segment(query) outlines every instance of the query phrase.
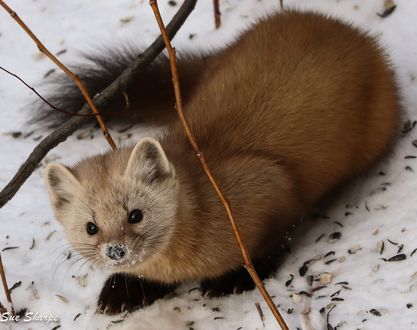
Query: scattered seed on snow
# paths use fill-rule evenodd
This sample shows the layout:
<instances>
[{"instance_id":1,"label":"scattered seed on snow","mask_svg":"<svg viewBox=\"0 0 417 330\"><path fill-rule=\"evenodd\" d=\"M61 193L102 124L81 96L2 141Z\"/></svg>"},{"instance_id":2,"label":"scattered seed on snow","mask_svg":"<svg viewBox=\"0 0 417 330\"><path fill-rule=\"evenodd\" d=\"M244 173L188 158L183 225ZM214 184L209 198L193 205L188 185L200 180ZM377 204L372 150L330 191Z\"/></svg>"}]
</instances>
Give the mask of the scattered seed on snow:
<instances>
[{"instance_id":1,"label":"scattered seed on snow","mask_svg":"<svg viewBox=\"0 0 417 330\"><path fill-rule=\"evenodd\" d=\"M335 251L331 251L327 253L324 255L324 259L325 258L331 255L335 255Z\"/></svg>"},{"instance_id":2,"label":"scattered seed on snow","mask_svg":"<svg viewBox=\"0 0 417 330\"><path fill-rule=\"evenodd\" d=\"M290 274L290 279L286 281L285 285L287 288L290 284L291 285L292 282L294 278L294 275L292 274Z\"/></svg>"},{"instance_id":3,"label":"scattered seed on snow","mask_svg":"<svg viewBox=\"0 0 417 330\"><path fill-rule=\"evenodd\" d=\"M20 248L17 246L12 246L10 247L6 247L2 249L2 252L9 250L12 250Z\"/></svg>"},{"instance_id":4,"label":"scattered seed on snow","mask_svg":"<svg viewBox=\"0 0 417 330\"><path fill-rule=\"evenodd\" d=\"M384 11L381 13L377 13L377 17L378 16L382 18L385 18L391 15L395 10L397 6L394 2L393 0L385 0L384 3Z\"/></svg>"},{"instance_id":5,"label":"scattered seed on snow","mask_svg":"<svg viewBox=\"0 0 417 330\"><path fill-rule=\"evenodd\" d=\"M401 253L404 247L403 243L402 245L401 243L398 247L397 254Z\"/></svg>"},{"instance_id":6,"label":"scattered seed on snow","mask_svg":"<svg viewBox=\"0 0 417 330\"><path fill-rule=\"evenodd\" d=\"M412 121L408 119L403 123L403 127L401 131L403 134L407 134L413 130L417 123L417 121L410 122Z\"/></svg>"},{"instance_id":7,"label":"scattered seed on snow","mask_svg":"<svg viewBox=\"0 0 417 330\"><path fill-rule=\"evenodd\" d=\"M316 239L315 243L319 242L325 235L326 234L322 234Z\"/></svg>"},{"instance_id":8,"label":"scattered seed on snow","mask_svg":"<svg viewBox=\"0 0 417 330\"><path fill-rule=\"evenodd\" d=\"M356 245L352 247L348 250L349 255L350 254L354 254L358 251L361 250L361 246L360 245Z\"/></svg>"},{"instance_id":9,"label":"scattered seed on snow","mask_svg":"<svg viewBox=\"0 0 417 330\"><path fill-rule=\"evenodd\" d=\"M384 249L384 241L382 240L380 241L378 241L377 244L377 248L376 248L378 253L381 255L383 253Z\"/></svg>"},{"instance_id":10,"label":"scattered seed on snow","mask_svg":"<svg viewBox=\"0 0 417 330\"><path fill-rule=\"evenodd\" d=\"M337 221L333 221L333 222L342 228L344 227L343 224ZM350 212L345 212L348 213L350 214Z\"/></svg>"},{"instance_id":11,"label":"scattered seed on snow","mask_svg":"<svg viewBox=\"0 0 417 330\"><path fill-rule=\"evenodd\" d=\"M341 232L333 232L333 233L329 235L328 243L329 241L329 243L333 243L340 239L342 235Z\"/></svg>"},{"instance_id":12,"label":"scattered seed on snow","mask_svg":"<svg viewBox=\"0 0 417 330\"><path fill-rule=\"evenodd\" d=\"M17 282L12 285L13 286L9 288L9 293L10 293L17 288L21 286L22 282L20 281Z\"/></svg>"},{"instance_id":13,"label":"scattered seed on snow","mask_svg":"<svg viewBox=\"0 0 417 330\"><path fill-rule=\"evenodd\" d=\"M405 260L406 259L406 255L404 254L398 254L388 259L384 258L381 259L388 262L393 262Z\"/></svg>"},{"instance_id":14,"label":"scattered seed on snow","mask_svg":"<svg viewBox=\"0 0 417 330\"><path fill-rule=\"evenodd\" d=\"M303 277L307 272L308 270L308 266L307 268L306 264L302 264L304 265L300 267L299 270L299 275Z\"/></svg>"},{"instance_id":15,"label":"scattered seed on snow","mask_svg":"<svg viewBox=\"0 0 417 330\"><path fill-rule=\"evenodd\" d=\"M334 297L339 295L341 291L340 288L339 290L330 295L330 297Z\"/></svg>"},{"instance_id":16,"label":"scattered seed on snow","mask_svg":"<svg viewBox=\"0 0 417 330\"><path fill-rule=\"evenodd\" d=\"M70 301L65 297L61 295L58 294L54 295L60 299L60 300L66 304L68 304Z\"/></svg>"},{"instance_id":17,"label":"scattered seed on snow","mask_svg":"<svg viewBox=\"0 0 417 330\"><path fill-rule=\"evenodd\" d=\"M387 239L387 241L394 245L398 245L398 242L393 241L389 239Z\"/></svg>"},{"instance_id":18,"label":"scattered seed on snow","mask_svg":"<svg viewBox=\"0 0 417 330\"><path fill-rule=\"evenodd\" d=\"M57 230L54 230L50 232L47 236L45 240L49 240L53 235L56 231Z\"/></svg>"},{"instance_id":19,"label":"scattered seed on snow","mask_svg":"<svg viewBox=\"0 0 417 330\"><path fill-rule=\"evenodd\" d=\"M336 257L335 259L332 259L325 262L326 265L328 265L336 261L337 261Z\"/></svg>"},{"instance_id":20,"label":"scattered seed on snow","mask_svg":"<svg viewBox=\"0 0 417 330\"><path fill-rule=\"evenodd\" d=\"M331 283L334 277L334 275L330 273L322 273L321 275L320 273L319 280L320 284L325 285L327 285Z\"/></svg>"},{"instance_id":21,"label":"scattered seed on snow","mask_svg":"<svg viewBox=\"0 0 417 330\"><path fill-rule=\"evenodd\" d=\"M318 286L312 289L312 290L310 291L315 292L327 287L328 286L322 285L320 286Z\"/></svg>"},{"instance_id":22,"label":"scattered seed on snow","mask_svg":"<svg viewBox=\"0 0 417 330\"><path fill-rule=\"evenodd\" d=\"M371 309L369 312L374 315L380 317L381 317L381 313L377 310L375 309Z\"/></svg>"},{"instance_id":23,"label":"scattered seed on snow","mask_svg":"<svg viewBox=\"0 0 417 330\"><path fill-rule=\"evenodd\" d=\"M344 299L343 298L335 297L330 300L332 301L344 301Z\"/></svg>"},{"instance_id":24,"label":"scattered seed on snow","mask_svg":"<svg viewBox=\"0 0 417 330\"><path fill-rule=\"evenodd\" d=\"M312 297L312 294L305 291L301 291L300 290L299 295L304 295L308 297Z\"/></svg>"}]
</instances>

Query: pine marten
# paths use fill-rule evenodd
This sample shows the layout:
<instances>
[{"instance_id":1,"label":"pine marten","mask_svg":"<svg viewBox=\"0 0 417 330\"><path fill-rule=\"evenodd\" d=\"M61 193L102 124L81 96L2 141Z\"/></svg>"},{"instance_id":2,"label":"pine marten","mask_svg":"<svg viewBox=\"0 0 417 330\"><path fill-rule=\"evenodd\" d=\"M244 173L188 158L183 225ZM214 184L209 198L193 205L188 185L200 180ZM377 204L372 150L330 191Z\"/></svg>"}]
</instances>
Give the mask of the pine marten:
<instances>
[{"instance_id":1,"label":"pine marten","mask_svg":"<svg viewBox=\"0 0 417 330\"><path fill-rule=\"evenodd\" d=\"M372 37L347 24L321 14L288 11L267 17L251 27L227 48L209 55L179 58L179 71L184 94L186 115L197 140L213 172L230 201L234 214L255 266L263 278L272 271L273 259L287 229L297 219L308 214L314 205L341 183L366 170L387 151L394 139L399 125L400 109L395 78L386 55ZM45 176L53 210L73 248L96 265L109 268L115 272L107 281L100 295L98 305L100 311L112 314L148 305L174 290L177 285L189 281L201 281L202 292L210 296L250 289L253 285L241 266L242 259L223 207L194 155L173 108L174 101L167 59L161 56L128 91L131 102L128 119L138 115L149 122L163 120L168 126L166 134L158 140L146 137L133 146L84 159L71 168L57 163L47 165ZM97 61L104 68L122 66L120 59ZM99 71L91 82L100 84L112 79L106 68L101 80Z\"/></svg>"}]
</instances>

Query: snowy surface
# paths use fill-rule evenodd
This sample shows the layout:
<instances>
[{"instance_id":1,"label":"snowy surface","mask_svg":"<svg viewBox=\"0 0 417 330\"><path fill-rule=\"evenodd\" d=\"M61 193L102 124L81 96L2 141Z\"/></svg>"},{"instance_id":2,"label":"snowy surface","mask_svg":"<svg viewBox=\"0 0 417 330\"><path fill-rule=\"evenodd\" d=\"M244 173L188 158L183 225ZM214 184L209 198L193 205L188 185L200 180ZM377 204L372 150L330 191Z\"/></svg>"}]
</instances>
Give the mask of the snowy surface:
<instances>
[{"instance_id":1,"label":"snowy surface","mask_svg":"<svg viewBox=\"0 0 417 330\"><path fill-rule=\"evenodd\" d=\"M367 175L345 189L341 196L313 222L309 220L301 227L291 253L274 278L265 282L291 329L301 328L308 329L306 318L312 319L314 329L325 329L327 312L335 305L329 316L329 323L338 329L417 329L417 254L411 255L417 244L416 236L417 228L417 160L406 155L417 156L417 148L411 144L417 137L417 128L401 136L392 154ZM12 324L0 323L0 329L52 329L59 325L64 329L275 329L276 323L257 291L219 299L203 298L193 284L179 288L176 297L159 301L150 307L126 316L107 317L95 314L97 297L106 276L102 271L90 269L73 255L67 259L70 250L59 224L53 219L42 177L44 162L9 203L0 210L0 249L10 248L2 252L10 286L17 282L22 284L13 291L15 306L45 315L56 315L60 320L56 323L37 322ZM60 57L66 64L77 58L77 50L93 49L103 44L114 45L128 39L146 47L158 32L147 0L78 0L64 1L30 0L25 1L9 0L10 4L54 53L66 50ZM285 0L287 7L309 8L338 16L376 34L393 59L402 93L406 119L417 120L417 1L395 0L398 6L392 15L383 19L375 14L383 11L383 0ZM0 186L4 186L45 132L26 125L35 96L15 79L0 71ZM200 0L194 12L180 31L174 42L177 48L195 51L223 45L254 19L278 8L279 0L221 0L223 24L220 30L214 31L211 1ZM18 74L34 86L41 86L43 77L55 65L38 53L35 46L7 14L0 10L0 65ZM58 160L70 165L81 157L109 149L99 131L85 131L77 134L51 152L45 161ZM113 129L113 134L124 143L137 141L139 137L156 133L151 128L135 127L132 137ZM166 0L160 0L160 6L166 21L176 12L178 6L170 6ZM305 261L321 257L310 263L306 274L300 277L299 270ZM407 257L401 261L383 261L401 253ZM266 318L263 324L255 307L257 301ZM331 240L329 234L341 232L340 238ZM317 290L320 275L325 287ZM6 301L0 292L0 302Z\"/></svg>"}]
</instances>

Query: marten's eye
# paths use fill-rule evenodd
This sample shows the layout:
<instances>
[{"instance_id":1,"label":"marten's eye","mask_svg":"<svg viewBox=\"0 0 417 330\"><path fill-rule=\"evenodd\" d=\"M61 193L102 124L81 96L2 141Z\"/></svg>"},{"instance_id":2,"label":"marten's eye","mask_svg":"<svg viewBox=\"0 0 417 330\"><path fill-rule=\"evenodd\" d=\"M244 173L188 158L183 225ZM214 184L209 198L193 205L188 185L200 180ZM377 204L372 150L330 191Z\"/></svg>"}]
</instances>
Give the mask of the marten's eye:
<instances>
[{"instance_id":1,"label":"marten's eye","mask_svg":"<svg viewBox=\"0 0 417 330\"><path fill-rule=\"evenodd\" d=\"M88 222L86 228L88 234L90 235L94 235L98 232L98 228L97 225L91 222Z\"/></svg>"},{"instance_id":2,"label":"marten's eye","mask_svg":"<svg viewBox=\"0 0 417 330\"><path fill-rule=\"evenodd\" d=\"M134 224L139 222L143 219L143 215L141 211L136 209L137 210L133 210L129 215L128 220L129 223Z\"/></svg>"}]
</instances>

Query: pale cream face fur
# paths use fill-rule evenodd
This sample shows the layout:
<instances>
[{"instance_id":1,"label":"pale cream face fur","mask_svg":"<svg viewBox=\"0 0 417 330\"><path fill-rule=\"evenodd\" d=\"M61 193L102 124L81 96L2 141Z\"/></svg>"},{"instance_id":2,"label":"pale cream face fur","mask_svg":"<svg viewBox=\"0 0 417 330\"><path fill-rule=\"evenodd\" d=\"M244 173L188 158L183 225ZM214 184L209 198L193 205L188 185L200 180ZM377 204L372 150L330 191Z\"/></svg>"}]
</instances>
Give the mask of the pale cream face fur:
<instances>
[{"instance_id":1,"label":"pale cream face fur","mask_svg":"<svg viewBox=\"0 0 417 330\"><path fill-rule=\"evenodd\" d=\"M56 217L64 227L68 241L83 256L98 265L111 268L117 271L128 271L133 268L140 268L140 264L157 260L159 255L163 254L172 239L176 224L175 218L178 207L178 184L173 166L169 162L159 143L152 138L144 138L133 148L127 148L85 159L71 169L67 168L60 164L49 164L46 169L45 177L52 206ZM137 223L128 223L128 216L134 210L140 210L143 215L142 220ZM87 233L87 223L96 225L97 232L91 235Z\"/></svg>"}]
</instances>

